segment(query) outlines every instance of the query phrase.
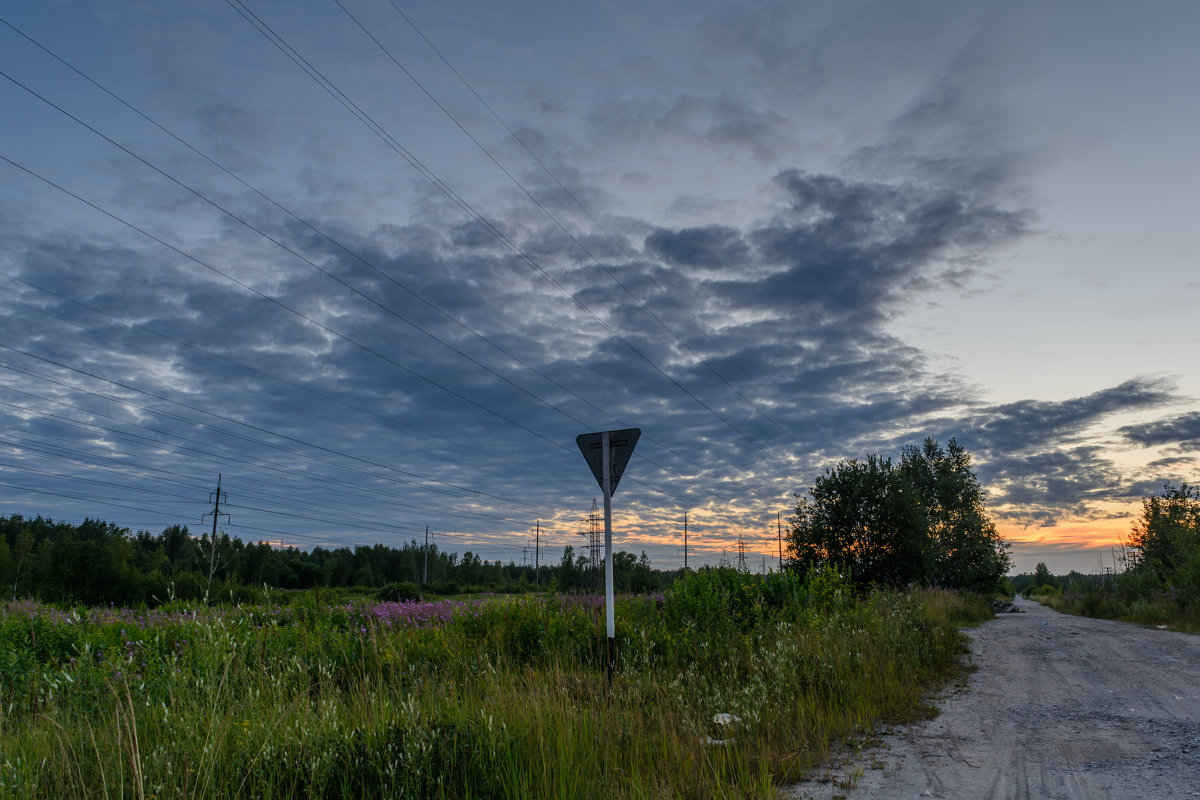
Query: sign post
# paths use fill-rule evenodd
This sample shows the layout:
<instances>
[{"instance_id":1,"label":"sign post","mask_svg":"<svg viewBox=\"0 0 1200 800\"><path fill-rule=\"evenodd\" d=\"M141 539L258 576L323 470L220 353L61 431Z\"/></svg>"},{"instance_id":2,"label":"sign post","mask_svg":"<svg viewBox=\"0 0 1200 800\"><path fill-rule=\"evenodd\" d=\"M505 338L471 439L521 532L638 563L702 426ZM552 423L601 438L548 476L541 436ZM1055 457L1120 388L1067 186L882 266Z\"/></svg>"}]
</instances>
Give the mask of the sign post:
<instances>
[{"instance_id":1,"label":"sign post","mask_svg":"<svg viewBox=\"0 0 1200 800\"><path fill-rule=\"evenodd\" d=\"M622 430L583 434L577 437L577 444L602 489L604 501L606 621L607 628L608 680L612 682L616 660L614 594L614 579L611 518L611 498L640 436L640 429L624 429Z\"/></svg>"}]
</instances>

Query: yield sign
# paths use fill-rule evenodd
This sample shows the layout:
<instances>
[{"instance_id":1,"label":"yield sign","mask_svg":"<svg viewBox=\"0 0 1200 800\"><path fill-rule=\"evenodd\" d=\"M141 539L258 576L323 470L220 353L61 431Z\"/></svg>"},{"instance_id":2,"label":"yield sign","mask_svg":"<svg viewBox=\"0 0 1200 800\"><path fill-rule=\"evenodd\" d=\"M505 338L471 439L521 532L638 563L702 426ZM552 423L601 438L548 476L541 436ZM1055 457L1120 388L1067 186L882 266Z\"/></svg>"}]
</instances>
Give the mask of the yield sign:
<instances>
[{"instance_id":1,"label":"yield sign","mask_svg":"<svg viewBox=\"0 0 1200 800\"><path fill-rule=\"evenodd\" d=\"M609 437L610 455L610 488L609 495L613 494L640 436L640 428L607 431ZM603 467L603 432L597 432L578 435L576 442L602 489L604 484Z\"/></svg>"}]
</instances>

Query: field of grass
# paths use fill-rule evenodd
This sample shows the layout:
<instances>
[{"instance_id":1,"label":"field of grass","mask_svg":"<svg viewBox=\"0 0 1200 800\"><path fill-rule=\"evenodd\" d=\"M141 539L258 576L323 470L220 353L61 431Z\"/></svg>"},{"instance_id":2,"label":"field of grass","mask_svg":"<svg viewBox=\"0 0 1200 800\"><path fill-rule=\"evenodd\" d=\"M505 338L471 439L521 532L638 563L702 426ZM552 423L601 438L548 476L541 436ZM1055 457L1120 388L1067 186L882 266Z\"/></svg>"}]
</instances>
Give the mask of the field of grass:
<instances>
[{"instance_id":1,"label":"field of grass","mask_svg":"<svg viewBox=\"0 0 1200 800\"><path fill-rule=\"evenodd\" d=\"M752 576L729 569L688 574L664 597L626 597L617 603L619 670L610 689L605 678L602 598L552 595L389 604L327 605L311 594L282 606L62 610L30 602L8 604L0 614L0 796L50 798L530 798L669 798L772 797L776 787L815 767L835 744L881 722L910 719L922 712L923 691L955 669L965 645L955 624L991 616L984 599L947 592L880 593L860 600L833 574ZM713 724L719 712L739 718L727 727Z\"/></svg>"}]
</instances>

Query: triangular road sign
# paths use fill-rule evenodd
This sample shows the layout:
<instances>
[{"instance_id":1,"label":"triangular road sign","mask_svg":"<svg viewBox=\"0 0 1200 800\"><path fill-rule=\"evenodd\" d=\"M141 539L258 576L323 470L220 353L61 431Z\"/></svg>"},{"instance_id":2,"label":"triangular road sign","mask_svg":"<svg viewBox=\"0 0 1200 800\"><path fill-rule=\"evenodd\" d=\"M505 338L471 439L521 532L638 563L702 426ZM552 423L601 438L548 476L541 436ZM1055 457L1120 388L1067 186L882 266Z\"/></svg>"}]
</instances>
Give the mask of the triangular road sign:
<instances>
[{"instance_id":1,"label":"triangular road sign","mask_svg":"<svg viewBox=\"0 0 1200 800\"><path fill-rule=\"evenodd\" d=\"M610 495L615 494L615 490L640 436L639 428L608 431L610 442L610 470L611 474ZM603 488L603 432L580 434L575 441L601 487Z\"/></svg>"}]
</instances>

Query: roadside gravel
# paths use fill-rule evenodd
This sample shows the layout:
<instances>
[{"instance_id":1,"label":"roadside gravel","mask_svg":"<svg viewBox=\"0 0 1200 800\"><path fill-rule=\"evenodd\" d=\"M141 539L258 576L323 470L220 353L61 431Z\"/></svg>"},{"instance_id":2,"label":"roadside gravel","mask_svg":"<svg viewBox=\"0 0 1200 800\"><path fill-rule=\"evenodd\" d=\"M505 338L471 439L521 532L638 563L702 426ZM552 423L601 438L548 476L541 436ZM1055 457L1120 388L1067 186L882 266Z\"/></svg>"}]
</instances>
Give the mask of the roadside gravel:
<instances>
[{"instance_id":1,"label":"roadside gravel","mask_svg":"<svg viewBox=\"0 0 1200 800\"><path fill-rule=\"evenodd\" d=\"M1030 601L1017 600L1024 613L1003 614L970 631L975 669L966 688L952 691L937 701L943 712L934 719L879 734L874 746L843 755L822 778L787 788L780 796L788 798L871 800L918 798L1033 800L1200 798L1200 636L1059 614Z\"/></svg>"}]
</instances>

